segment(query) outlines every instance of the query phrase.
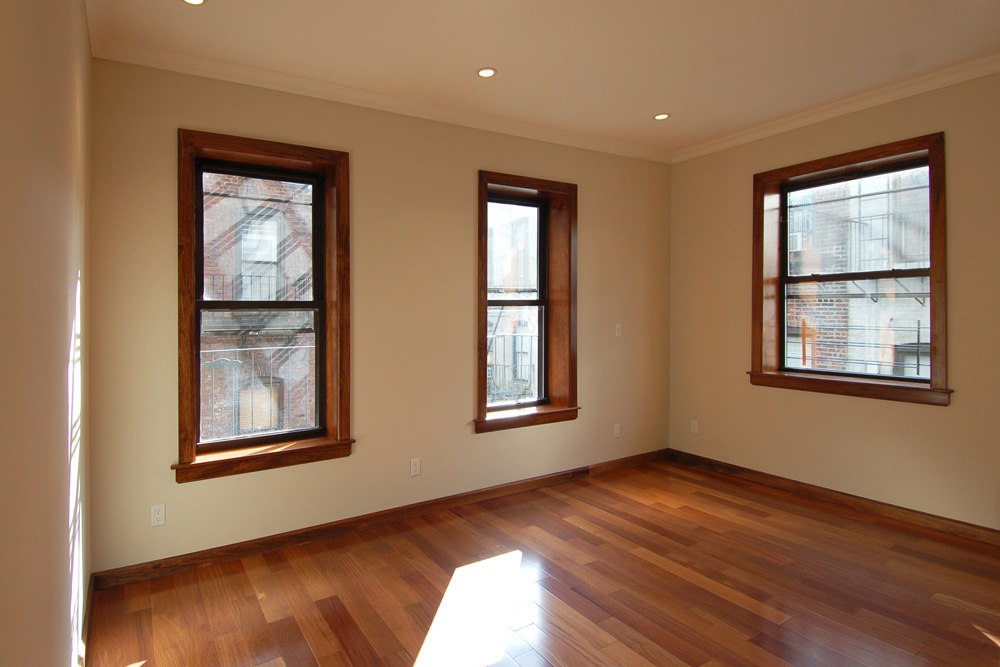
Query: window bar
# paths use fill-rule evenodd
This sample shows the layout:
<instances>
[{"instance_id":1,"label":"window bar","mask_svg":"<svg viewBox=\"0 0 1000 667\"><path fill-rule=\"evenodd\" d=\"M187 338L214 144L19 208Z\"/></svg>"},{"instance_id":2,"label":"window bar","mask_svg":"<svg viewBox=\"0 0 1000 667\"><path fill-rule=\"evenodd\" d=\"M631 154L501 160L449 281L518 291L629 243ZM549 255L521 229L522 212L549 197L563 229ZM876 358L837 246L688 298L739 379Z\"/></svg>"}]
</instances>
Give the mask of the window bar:
<instances>
[{"instance_id":1,"label":"window bar","mask_svg":"<svg viewBox=\"0 0 1000 667\"><path fill-rule=\"evenodd\" d=\"M916 367L917 375L920 376L920 360L921 352L920 354L921 338L921 321L917 319L917 334L916 357Z\"/></svg>"},{"instance_id":2,"label":"window bar","mask_svg":"<svg viewBox=\"0 0 1000 667\"><path fill-rule=\"evenodd\" d=\"M232 387L231 400L233 405L232 414L232 434L238 433L237 412L238 414L237 381L237 365L233 365L232 370ZM237 350L236 358L239 359L239 353Z\"/></svg>"},{"instance_id":3,"label":"window bar","mask_svg":"<svg viewBox=\"0 0 1000 667\"><path fill-rule=\"evenodd\" d=\"M212 353L211 370L211 429L211 437L214 438L216 433L215 416L215 404L216 382L215 353Z\"/></svg>"},{"instance_id":4,"label":"window bar","mask_svg":"<svg viewBox=\"0 0 1000 667\"><path fill-rule=\"evenodd\" d=\"M250 355L250 368L251 372L250 385L251 398L250 403L250 410L249 431L252 433L256 431L255 409L256 399L256 376L255 372L256 368L256 350L251 350Z\"/></svg>"}]
</instances>

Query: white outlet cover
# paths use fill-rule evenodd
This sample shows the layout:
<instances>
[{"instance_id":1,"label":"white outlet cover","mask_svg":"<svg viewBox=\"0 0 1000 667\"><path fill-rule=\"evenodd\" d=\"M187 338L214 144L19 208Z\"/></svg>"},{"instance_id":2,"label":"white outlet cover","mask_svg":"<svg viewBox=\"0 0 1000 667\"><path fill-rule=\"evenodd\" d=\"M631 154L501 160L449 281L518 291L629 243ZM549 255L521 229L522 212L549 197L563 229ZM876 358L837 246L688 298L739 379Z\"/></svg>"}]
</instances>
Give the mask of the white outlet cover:
<instances>
[{"instance_id":1,"label":"white outlet cover","mask_svg":"<svg viewBox=\"0 0 1000 667\"><path fill-rule=\"evenodd\" d=\"M151 506L150 521L151 527L159 526L165 524L165 506L162 504Z\"/></svg>"}]
</instances>

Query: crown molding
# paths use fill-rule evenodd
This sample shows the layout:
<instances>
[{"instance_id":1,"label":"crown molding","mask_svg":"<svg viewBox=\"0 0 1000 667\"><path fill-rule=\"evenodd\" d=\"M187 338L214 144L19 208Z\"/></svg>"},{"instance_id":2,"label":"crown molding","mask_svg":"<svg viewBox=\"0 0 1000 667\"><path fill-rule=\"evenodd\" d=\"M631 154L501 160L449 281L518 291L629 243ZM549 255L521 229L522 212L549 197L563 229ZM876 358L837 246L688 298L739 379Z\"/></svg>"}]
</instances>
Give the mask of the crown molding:
<instances>
[{"instance_id":1,"label":"crown molding","mask_svg":"<svg viewBox=\"0 0 1000 667\"><path fill-rule=\"evenodd\" d=\"M671 164L675 164L858 111L995 73L1000 72L1000 53L964 63L888 86L819 106L760 125L672 152L663 148L596 138L592 136L459 110L441 105L417 101L270 70L110 40L110 17L106 0L85 0L92 53L94 57L264 88L475 129L578 148Z\"/></svg>"},{"instance_id":2,"label":"crown molding","mask_svg":"<svg viewBox=\"0 0 1000 667\"><path fill-rule=\"evenodd\" d=\"M108 20L109 15L106 4L106 0L86 0L84 4L91 51L92 57L99 57L99 53L107 42Z\"/></svg>"},{"instance_id":3,"label":"crown molding","mask_svg":"<svg viewBox=\"0 0 1000 667\"><path fill-rule=\"evenodd\" d=\"M93 57L259 87L408 116L566 146L665 163L669 161L669 152L648 146L605 140L562 130L513 121L360 89L291 74L133 44L114 43L92 38ZM103 0L89 0L88 5L99 4Z\"/></svg>"},{"instance_id":4,"label":"crown molding","mask_svg":"<svg viewBox=\"0 0 1000 667\"><path fill-rule=\"evenodd\" d=\"M872 107L921 94L966 81L1000 72L1000 53L958 65L875 90L817 107L739 132L674 152L669 162L674 164L731 148L761 139Z\"/></svg>"}]
</instances>

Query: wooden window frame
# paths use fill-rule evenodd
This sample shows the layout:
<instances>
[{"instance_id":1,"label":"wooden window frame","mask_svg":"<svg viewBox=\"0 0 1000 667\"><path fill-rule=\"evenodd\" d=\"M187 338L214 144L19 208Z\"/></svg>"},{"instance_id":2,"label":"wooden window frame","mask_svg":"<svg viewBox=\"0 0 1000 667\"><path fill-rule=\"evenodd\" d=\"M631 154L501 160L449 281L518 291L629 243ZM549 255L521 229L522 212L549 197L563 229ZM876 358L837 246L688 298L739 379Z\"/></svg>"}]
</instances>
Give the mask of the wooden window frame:
<instances>
[{"instance_id":1,"label":"wooden window frame","mask_svg":"<svg viewBox=\"0 0 1000 667\"><path fill-rule=\"evenodd\" d=\"M473 424L476 433L480 433L577 419L579 408L577 404L577 345L576 322L577 280L577 186L573 184L480 170L478 196L478 280L477 411ZM545 360L542 381L546 397L537 403L487 409L487 341L488 277L487 272L488 204L491 200L539 205L545 212L545 246L539 248L540 262L547 297L545 311L543 354Z\"/></svg>"},{"instance_id":2,"label":"wooden window frame","mask_svg":"<svg viewBox=\"0 0 1000 667\"><path fill-rule=\"evenodd\" d=\"M349 217L348 154L344 152L182 129L178 130L178 140L179 430L179 461L173 467L177 483L245 473L351 455L354 440L350 438ZM272 170L297 172L315 179L320 187L316 201L323 208L322 227L317 243L324 244L313 255L326 261L317 273L325 273L325 286L320 286L315 295L317 317L317 357L322 385L317 393L319 426L314 430L228 441L223 445L199 446L200 420L200 337L199 280L201 244L199 186L202 162L230 164L236 171Z\"/></svg>"},{"instance_id":3,"label":"wooden window frame","mask_svg":"<svg viewBox=\"0 0 1000 667\"><path fill-rule=\"evenodd\" d=\"M944 134L936 133L811 161L754 175L753 204L752 348L750 382L755 385L945 406L949 404L951 391L947 386L946 357L946 254L945 236L946 218ZM873 376L854 376L787 369L783 367L783 331L784 309L783 281L784 261L783 227L784 193L788 187L802 188L805 184L849 180L858 174L911 163L915 160L926 162L929 169L931 338L930 358L931 372L929 381L891 379Z\"/></svg>"}]
</instances>

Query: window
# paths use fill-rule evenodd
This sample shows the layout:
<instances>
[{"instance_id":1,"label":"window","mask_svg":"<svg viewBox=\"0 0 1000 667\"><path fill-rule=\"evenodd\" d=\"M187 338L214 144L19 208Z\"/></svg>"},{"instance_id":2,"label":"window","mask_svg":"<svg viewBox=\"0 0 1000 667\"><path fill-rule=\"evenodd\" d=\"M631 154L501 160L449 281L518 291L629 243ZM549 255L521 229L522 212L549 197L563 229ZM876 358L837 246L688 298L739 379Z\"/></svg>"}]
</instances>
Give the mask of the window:
<instances>
[{"instance_id":1,"label":"window","mask_svg":"<svg viewBox=\"0 0 1000 667\"><path fill-rule=\"evenodd\" d=\"M579 408L576 404L576 185L482 171L479 175L479 252L478 399L475 431L482 432L576 419Z\"/></svg>"},{"instance_id":2,"label":"window","mask_svg":"<svg viewBox=\"0 0 1000 667\"><path fill-rule=\"evenodd\" d=\"M753 384L947 406L951 397L946 380L945 205L944 134L935 134L762 173L754 176L753 348L750 378Z\"/></svg>"},{"instance_id":3,"label":"window","mask_svg":"<svg viewBox=\"0 0 1000 667\"><path fill-rule=\"evenodd\" d=\"M545 273L539 270L544 254L539 255L539 248L545 246L545 228L546 212L544 203L503 197L488 202L487 285L487 410L541 404L546 400L543 344L547 296Z\"/></svg>"},{"instance_id":4,"label":"window","mask_svg":"<svg viewBox=\"0 0 1000 667\"><path fill-rule=\"evenodd\" d=\"M346 153L183 130L179 130L179 415L180 437L179 462L173 466L178 483L349 455L353 441L349 438L349 370L348 157Z\"/></svg>"}]
</instances>

